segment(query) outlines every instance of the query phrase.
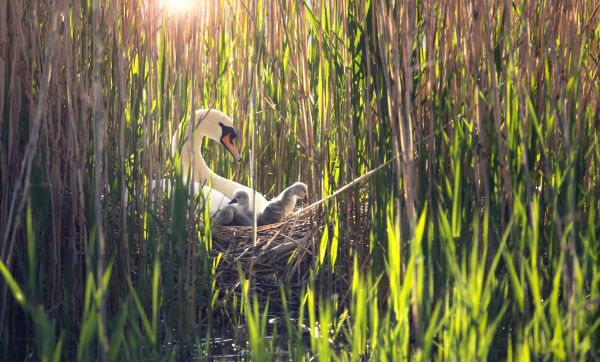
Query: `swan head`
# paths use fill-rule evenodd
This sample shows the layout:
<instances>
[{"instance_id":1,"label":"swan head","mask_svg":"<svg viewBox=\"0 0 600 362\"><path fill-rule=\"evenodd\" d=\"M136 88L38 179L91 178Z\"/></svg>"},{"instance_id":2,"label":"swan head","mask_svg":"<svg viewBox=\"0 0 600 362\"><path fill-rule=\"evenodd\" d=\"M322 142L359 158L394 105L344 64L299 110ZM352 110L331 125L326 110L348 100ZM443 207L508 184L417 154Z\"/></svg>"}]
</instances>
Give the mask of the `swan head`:
<instances>
[{"instance_id":1,"label":"swan head","mask_svg":"<svg viewBox=\"0 0 600 362\"><path fill-rule=\"evenodd\" d=\"M238 162L241 157L234 144L234 141L237 136L233 123L233 120L222 112L214 109L201 109L196 111L196 121L198 125L198 129L199 133L213 140L222 144L232 155Z\"/></svg>"},{"instance_id":2,"label":"swan head","mask_svg":"<svg viewBox=\"0 0 600 362\"><path fill-rule=\"evenodd\" d=\"M235 193L233 198L230 202L229 204L234 204L236 203L243 207L245 207L249 205L249 201L250 201L249 195L246 191L242 189L238 189Z\"/></svg>"}]
</instances>

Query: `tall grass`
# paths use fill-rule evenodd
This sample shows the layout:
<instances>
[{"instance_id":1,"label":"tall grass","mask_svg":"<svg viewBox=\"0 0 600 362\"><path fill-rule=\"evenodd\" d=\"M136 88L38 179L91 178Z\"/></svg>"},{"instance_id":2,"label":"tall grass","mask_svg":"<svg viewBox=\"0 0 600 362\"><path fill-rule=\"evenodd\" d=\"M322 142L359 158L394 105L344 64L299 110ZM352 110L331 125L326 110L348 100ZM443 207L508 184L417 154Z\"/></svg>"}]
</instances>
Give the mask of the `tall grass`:
<instances>
[{"instance_id":1,"label":"tall grass","mask_svg":"<svg viewBox=\"0 0 600 362\"><path fill-rule=\"evenodd\" d=\"M77 0L29 1L8 0L0 3L0 283L0 353L3 359L168 359L209 358L217 352L211 342L224 335L250 347L240 353L255 360L293 358L398 360L528 359L600 360L600 218L600 158L599 5L592 1L566 2L394 1L196 1L185 11L175 11L166 1L104 0L89 2ZM234 118L244 158L235 164L223 148L210 141L202 146L203 155L219 174L243 182L272 197L297 179L308 183L312 202L322 198L384 163L390 163L365 181L322 204L319 221L325 231L314 243L310 282L300 291L282 287L281 300L262 303L247 273L240 273L241 297L216 284L210 227L192 216L205 213L202 203L188 195L169 141L177 126L201 107L219 108ZM150 179L176 178L175 190L165 202L157 201L162 190L148 190Z\"/></svg>"}]
</instances>

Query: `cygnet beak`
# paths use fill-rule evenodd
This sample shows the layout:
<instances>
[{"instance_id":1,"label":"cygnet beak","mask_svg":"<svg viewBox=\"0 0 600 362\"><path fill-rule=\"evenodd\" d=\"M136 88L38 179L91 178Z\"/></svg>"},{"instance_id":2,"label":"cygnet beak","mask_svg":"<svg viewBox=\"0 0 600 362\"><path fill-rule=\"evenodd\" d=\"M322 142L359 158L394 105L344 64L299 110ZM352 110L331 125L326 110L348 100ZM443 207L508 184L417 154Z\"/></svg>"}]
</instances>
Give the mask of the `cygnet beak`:
<instances>
[{"instance_id":1,"label":"cygnet beak","mask_svg":"<svg viewBox=\"0 0 600 362\"><path fill-rule=\"evenodd\" d=\"M229 203L229 204L233 204L237 203L237 199L236 198L232 199Z\"/></svg>"}]
</instances>

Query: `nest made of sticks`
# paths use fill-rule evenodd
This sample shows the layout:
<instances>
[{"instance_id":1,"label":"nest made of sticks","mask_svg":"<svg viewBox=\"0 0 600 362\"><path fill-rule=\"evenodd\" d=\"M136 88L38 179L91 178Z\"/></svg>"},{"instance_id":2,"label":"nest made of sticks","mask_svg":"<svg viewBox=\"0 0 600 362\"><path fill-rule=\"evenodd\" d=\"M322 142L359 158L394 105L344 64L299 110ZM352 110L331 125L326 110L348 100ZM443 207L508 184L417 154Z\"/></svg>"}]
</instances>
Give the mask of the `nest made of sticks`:
<instances>
[{"instance_id":1,"label":"nest made of sticks","mask_svg":"<svg viewBox=\"0 0 600 362\"><path fill-rule=\"evenodd\" d=\"M246 278L252 280L252 288L263 296L278 297L280 284L283 283L290 288L299 290L310 275L310 270L316 257L316 240L322 228L322 224L317 222L318 212L320 205L359 184L388 165L398 156L394 157L383 164L358 177L326 197L302 209L296 211L282 223L258 227L254 240L254 229L250 227L219 226L215 225L211 227L213 242L213 257L221 256L221 260L217 267L216 275L219 286L226 289L226 295L239 291L240 277L240 272L244 273ZM360 215L362 224L368 225L368 221L361 218L367 214L365 209ZM362 210L368 205L360 205Z\"/></svg>"},{"instance_id":2,"label":"nest made of sticks","mask_svg":"<svg viewBox=\"0 0 600 362\"><path fill-rule=\"evenodd\" d=\"M315 257L315 239L319 232L321 227L316 219L317 207L308 207L303 209L299 209L283 222L274 224L257 227L255 240L253 227L211 225L213 247L212 252L214 257L220 257L220 261L217 267L216 276L218 285L229 293L235 292L240 282L240 271L244 273L244 277L251 280L252 288L263 295L275 296L279 294L280 283L284 283L291 287L300 287L307 278Z\"/></svg>"}]
</instances>

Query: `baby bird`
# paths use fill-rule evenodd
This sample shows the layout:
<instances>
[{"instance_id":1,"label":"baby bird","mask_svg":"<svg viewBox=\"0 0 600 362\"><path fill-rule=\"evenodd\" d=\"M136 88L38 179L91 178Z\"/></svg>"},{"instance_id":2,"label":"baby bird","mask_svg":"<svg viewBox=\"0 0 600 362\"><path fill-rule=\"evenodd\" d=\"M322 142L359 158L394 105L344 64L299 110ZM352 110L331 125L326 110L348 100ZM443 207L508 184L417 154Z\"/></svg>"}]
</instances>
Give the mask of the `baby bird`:
<instances>
[{"instance_id":1,"label":"baby bird","mask_svg":"<svg viewBox=\"0 0 600 362\"><path fill-rule=\"evenodd\" d=\"M252 218L252 214L249 208L250 202L250 196L244 189L239 189L235 191L233 199L228 203L231 205L235 205L236 209L241 213L242 213L246 216L251 219Z\"/></svg>"},{"instance_id":2,"label":"baby bird","mask_svg":"<svg viewBox=\"0 0 600 362\"><path fill-rule=\"evenodd\" d=\"M214 216L212 222L217 225L228 226L252 226L252 220L248 216L241 212L233 205L228 205L217 212Z\"/></svg>"},{"instance_id":3,"label":"baby bird","mask_svg":"<svg viewBox=\"0 0 600 362\"><path fill-rule=\"evenodd\" d=\"M236 211L235 207L230 206L226 206L226 207L221 209L214 215L212 219L212 223L219 225L227 226L228 225L233 221L234 215Z\"/></svg>"},{"instance_id":4,"label":"baby bird","mask_svg":"<svg viewBox=\"0 0 600 362\"><path fill-rule=\"evenodd\" d=\"M287 188L277 197L271 200L263 211L259 216L257 222L258 226L276 223L283 221L292 211L298 198L302 199L306 197L308 192L307 185L301 182L297 182Z\"/></svg>"},{"instance_id":5,"label":"baby bird","mask_svg":"<svg viewBox=\"0 0 600 362\"><path fill-rule=\"evenodd\" d=\"M235 192L234 197L225 208L221 209L214 217L213 222L219 225L232 226L252 226L251 214L249 210L249 202L250 202L248 193L244 189L240 189Z\"/></svg>"}]
</instances>

